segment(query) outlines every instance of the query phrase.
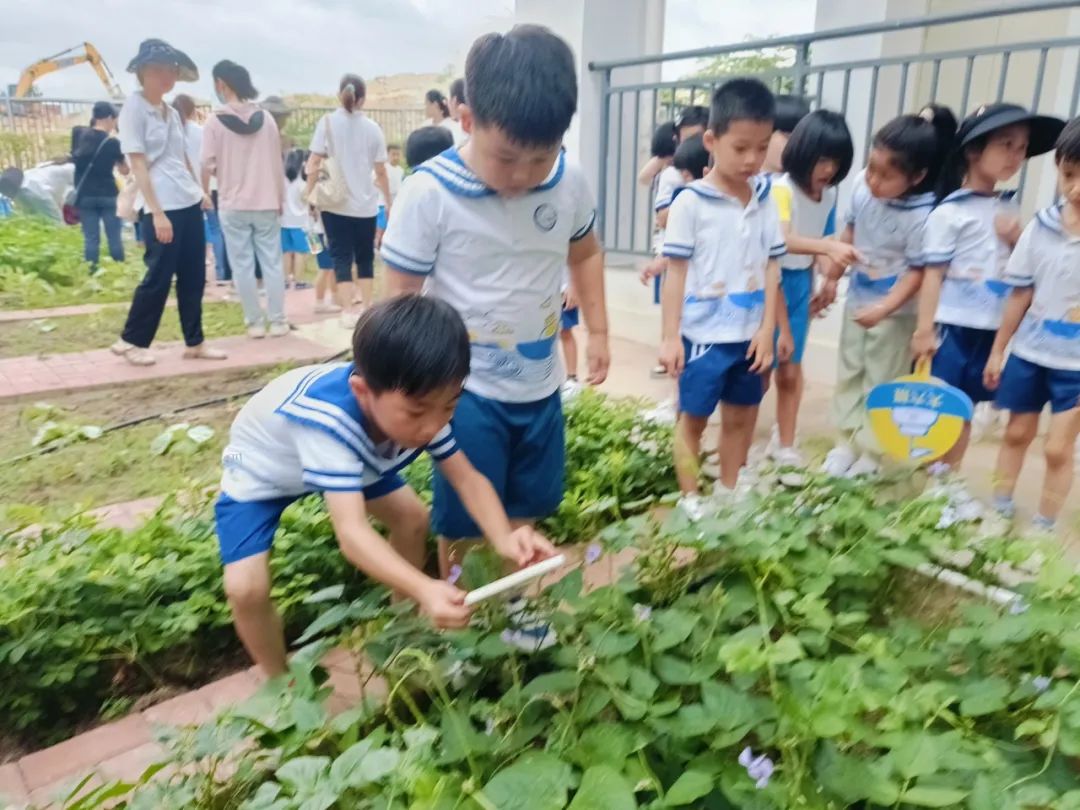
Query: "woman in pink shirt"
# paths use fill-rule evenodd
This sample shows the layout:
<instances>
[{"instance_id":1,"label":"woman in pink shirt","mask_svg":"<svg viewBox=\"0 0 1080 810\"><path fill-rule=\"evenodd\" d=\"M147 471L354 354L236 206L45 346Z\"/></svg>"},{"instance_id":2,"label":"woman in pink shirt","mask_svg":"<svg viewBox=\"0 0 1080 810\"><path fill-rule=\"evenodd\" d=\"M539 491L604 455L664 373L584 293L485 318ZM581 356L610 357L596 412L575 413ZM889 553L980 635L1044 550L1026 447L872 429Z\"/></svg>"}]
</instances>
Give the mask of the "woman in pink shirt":
<instances>
[{"instance_id":1,"label":"woman in pink shirt","mask_svg":"<svg viewBox=\"0 0 1080 810\"><path fill-rule=\"evenodd\" d=\"M270 337L284 336L290 331L284 310L284 280L280 233L280 219L284 188L280 134L273 118L252 101L257 95L247 69L226 59L214 66L212 73L217 95L222 104L209 118L204 126L201 159L203 188L208 191L211 176L216 176L220 221L235 285L241 300L249 337L265 338L268 323ZM256 258L261 269L269 312L264 313L260 304L255 274Z\"/></svg>"}]
</instances>

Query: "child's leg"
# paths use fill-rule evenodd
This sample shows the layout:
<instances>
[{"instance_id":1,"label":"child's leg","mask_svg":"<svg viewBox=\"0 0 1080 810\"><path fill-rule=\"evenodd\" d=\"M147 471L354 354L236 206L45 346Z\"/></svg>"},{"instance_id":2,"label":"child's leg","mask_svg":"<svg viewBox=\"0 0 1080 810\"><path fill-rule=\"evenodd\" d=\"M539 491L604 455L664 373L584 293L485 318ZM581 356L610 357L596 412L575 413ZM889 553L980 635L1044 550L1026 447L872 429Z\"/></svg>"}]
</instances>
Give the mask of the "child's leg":
<instances>
[{"instance_id":1,"label":"child's leg","mask_svg":"<svg viewBox=\"0 0 1080 810\"><path fill-rule=\"evenodd\" d=\"M780 446L785 447L793 447L795 443L798 411L803 393L804 381L801 364L791 362L780 364L775 371L777 406L777 418Z\"/></svg>"},{"instance_id":2,"label":"child's leg","mask_svg":"<svg viewBox=\"0 0 1080 810\"><path fill-rule=\"evenodd\" d=\"M970 443L971 435L971 421L965 421L960 435L953 447L940 459L943 463L947 464L949 468L954 470L958 469L962 462Z\"/></svg>"},{"instance_id":3,"label":"child's leg","mask_svg":"<svg viewBox=\"0 0 1080 810\"><path fill-rule=\"evenodd\" d=\"M1071 487L1074 473L1074 452L1077 436L1080 431L1080 407L1075 407L1070 410L1052 414L1045 445L1046 471L1039 507L1039 514L1052 521L1058 517Z\"/></svg>"},{"instance_id":4,"label":"child's leg","mask_svg":"<svg viewBox=\"0 0 1080 810\"><path fill-rule=\"evenodd\" d=\"M721 413L721 431L719 445L720 467L720 482L726 489L734 489L738 481L739 472L746 462L749 444L752 438L758 410L758 406L738 405L723 403Z\"/></svg>"},{"instance_id":5,"label":"child's leg","mask_svg":"<svg viewBox=\"0 0 1080 810\"><path fill-rule=\"evenodd\" d=\"M700 468L701 439L708 422L708 417L693 416L685 412L680 412L675 430L674 459L677 478L680 489L684 494L697 493ZM723 465L723 443L721 443L721 465Z\"/></svg>"},{"instance_id":6,"label":"child's leg","mask_svg":"<svg viewBox=\"0 0 1080 810\"><path fill-rule=\"evenodd\" d=\"M1028 449L1038 430L1039 412L1031 413L1011 413L1003 438L997 461L994 485L995 499L1011 499Z\"/></svg>"},{"instance_id":7,"label":"child's leg","mask_svg":"<svg viewBox=\"0 0 1080 810\"><path fill-rule=\"evenodd\" d=\"M412 565L420 570L424 569L427 556L426 542L429 532L429 520L428 511L410 486L402 486L383 496L367 500L366 504L368 512L387 527L389 534L389 541L393 548Z\"/></svg>"},{"instance_id":8,"label":"child's leg","mask_svg":"<svg viewBox=\"0 0 1080 810\"><path fill-rule=\"evenodd\" d=\"M879 445L870 430L865 405L867 394L876 386L893 380L910 372L912 365L910 343L915 325L915 315L895 315L885 319L877 325L865 331L863 388L858 403L856 442L861 451L877 455L879 451Z\"/></svg>"},{"instance_id":9,"label":"child's leg","mask_svg":"<svg viewBox=\"0 0 1080 810\"><path fill-rule=\"evenodd\" d=\"M574 333L572 329L562 329L560 332L560 339L566 371L568 378L573 379L577 379L578 353L577 343Z\"/></svg>"},{"instance_id":10,"label":"child's leg","mask_svg":"<svg viewBox=\"0 0 1080 810\"><path fill-rule=\"evenodd\" d=\"M847 443L863 426L864 415L867 331L855 323L850 313L844 312L837 361L837 379L832 405L834 424Z\"/></svg>"},{"instance_id":11,"label":"child's leg","mask_svg":"<svg viewBox=\"0 0 1080 810\"><path fill-rule=\"evenodd\" d=\"M271 583L269 564L269 551L226 564L224 570L224 588L232 613L237 633L250 656L270 678L287 671L286 649L282 622L270 597Z\"/></svg>"}]
</instances>

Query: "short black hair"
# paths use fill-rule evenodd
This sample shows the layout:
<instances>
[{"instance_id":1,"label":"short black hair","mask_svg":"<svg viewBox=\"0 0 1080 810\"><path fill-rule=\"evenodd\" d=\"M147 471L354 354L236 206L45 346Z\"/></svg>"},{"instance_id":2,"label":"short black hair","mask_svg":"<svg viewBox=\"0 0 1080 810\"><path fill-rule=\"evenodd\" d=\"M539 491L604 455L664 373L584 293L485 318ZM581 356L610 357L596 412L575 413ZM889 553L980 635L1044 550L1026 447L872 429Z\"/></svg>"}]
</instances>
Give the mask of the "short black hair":
<instances>
[{"instance_id":1,"label":"short black hair","mask_svg":"<svg viewBox=\"0 0 1080 810\"><path fill-rule=\"evenodd\" d=\"M925 177L911 189L909 193L923 193L936 189L947 156L951 150L957 127L956 117L947 106L930 103L918 114L907 114L896 117L879 129L873 140L873 147L888 149L894 155L897 168L910 177L926 171Z\"/></svg>"},{"instance_id":2,"label":"short black hair","mask_svg":"<svg viewBox=\"0 0 1080 810\"><path fill-rule=\"evenodd\" d=\"M703 135L696 135L687 139L677 147L674 157L674 167L681 171L688 171L695 180L703 178L711 156L703 144Z\"/></svg>"},{"instance_id":3,"label":"short black hair","mask_svg":"<svg viewBox=\"0 0 1080 810\"><path fill-rule=\"evenodd\" d=\"M230 60L222 60L215 65L212 70L213 79L222 81L242 100L250 100L258 97L258 92L253 85L248 69Z\"/></svg>"},{"instance_id":4,"label":"short black hair","mask_svg":"<svg viewBox=\"0 0 1080 810\"><path fill-rule=\"evenodd\" d=\"M709 127L715 135L722 135L726 132L733 120L748 120L758 122L773 122L775 114L775 101L772 93L765 84L759 80L751 78L740 78L727 81L716 90L713 95L709 119Z\"/></svg>"},{"instance_id":5,"label":"short black hair","mask_svg":"<svg viewBox=\"0 0 1080 810\"><path fill-rule=\"evenodd\" d=\"M674 122L666 122L657 126L653 134L650 147L650 154L654 157L666 158L671 157L675 154L677 144L676 135L676 130Z\"/></svg>"},{"instance_id":6,"label":"short black hair","mask_svg":"<svg viewBox=\"0 0 1080 810\"><path fill-rule=\"evenodd\" d=\"M422 396L445 387L463 385L470 369L470 347L468 333L462 318L451 305L437 298L419 295L404 295L381 302L364 313L358 321L353 336L353 361L357 371L374 393L397 391L407 396Z\"/></svg>"},{"instance_id":7,"label":"short black hair","mask_svg":"<svg viewBox=\"0 0 1080 810\"><path fill-rule=\"evenodd\" d=\"M451 83L449 89L449 97L459 103L465 103L466 98L465 93L465 82L463 78L456 78Z\"/></svg>"},{"instance_id":8,"label":"short black hair","mask_svg":"<svg viewBox=\"0 0 1080 810\"><path fill-rule=\"evenodd\" d=\"M1063 162L1080 163L1080 116L1068 122L1057 139L1055 146L1055 162L1059 164Z\"/></svg>"},{"instance_id":9,"label":"short black hair","mask_svg":"<svg viewBox=\"0 0 1080 810\"><path fill-rule=\"evenodd\" d=\"M787 94L780 94L775 96L774 130L783 133L792 133L801 120L810 114L810 105L804 97Z\"/></svg>"},{"instance_id":10,"label":"short black hair","mask_svg":"<svg viewBox=\"0 0 1080 810\"><path fill-rule=\"evenodd\" d=\"M680 135L682 129L689 127L698 127L707 128L709 121L709 109L701 105L692 105L684 108L676 118L674 123L675 127L676 142L678 142Z\"/></svg>"},{"instance_id":11,"label":"short black hair","mask_svg":"<svg viewBox=\"0 0 1080 810\"><path fill-rule=\"evenodd\" d=\"M309 156L308 152L300 148L293 148L286 154L284 162L284 173L287 180L291 182L299 177L306 180L305 164Z\"/></svg>"},{"instance_id":12,"label":"short black hair","mask_svg":"<svg viewBox=\"0 0 1080 810\"><path fill-rule=\"evenodd\" d=\"M578 93L574 56L567 43L542 25L517 25L506 34L491 33L476 39L468 54L465 71L466 94L469 107L477 125L499 127L512 141L525 146L550 146L560 143L577 109Z\"/></svg>"},{"instance_id":13,"label":"short black hair","mask_svg":"<svg viewBox=\"0 0 1080 810\"><path fill-rule=\"evenodd\" d=\"M416 167L436 156L453 146L453 136L448 128L441 126L426 126L413 131L406 139L405 152L406 163L411 167Z\"/></svg>"},{"instance_id":14,"label":"short black hair","mask_svg":"<svg viewBox=\"0 0 1080 810\"><path fill-rule=\"evenodd\" d=\"M830 185L837 185L847 176L853 163L854 149L850 132L843 115L829 110L818 110L805 116L792 131L782 154L782 168L805 192L810 186L812 173L819 160L829 159L837 163L837 171Z\"/></svg>"}]
</instances>

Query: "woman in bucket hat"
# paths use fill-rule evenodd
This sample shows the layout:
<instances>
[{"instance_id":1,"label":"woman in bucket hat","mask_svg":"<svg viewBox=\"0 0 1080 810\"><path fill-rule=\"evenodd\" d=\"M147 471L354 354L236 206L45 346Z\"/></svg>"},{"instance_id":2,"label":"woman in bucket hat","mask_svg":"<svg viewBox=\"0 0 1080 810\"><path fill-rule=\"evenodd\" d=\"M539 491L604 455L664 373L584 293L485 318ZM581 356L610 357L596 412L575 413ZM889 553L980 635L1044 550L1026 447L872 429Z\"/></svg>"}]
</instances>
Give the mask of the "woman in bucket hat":
<instances>
[{"instance_id":1,"label":"woman in bucket hat","mask_svg":"<svg viewBox=\"0 0 1080 810\"><path fill-rule=\"evenodd\" d=\"M146 242L145 261L148 270L134 293L123 334L110 350L136 365L152 365L156 359L149 349L156 333L175 276L177 305L186 348L182 356L188 359L224 360L225 352L206 345L201 325L202 299L205 283L205 238L202 209L209 206L186 155L184 130L178 112L162 100L178 81L196 81L199 70L188 56L160 39L144 40L126 69L137 76L141 89L127 98L119 116L119 134L123 153L127 156L137 188L135 206Z\"/></svg>"},{"instance_id":2,"label":"woman in bucket hat","mask_svg":"<svg viewBox=\"0 0 1080 810\"><path fill-rule=\"evenodd\" d=\"M1006 264L1020 234L1018 211L1012 199L1013 192L996 192L996 186L1016 176L1026 159L1050 151L1065 124L1061 119L1038 115L1016 104L998 103L981 106L962 122L938 184L937 205L927 220L924 248L926 267L920 298L918 326L911 345L917 359L933 358L932 374L963 391L976 403L994 400L994 393L984 386L983 373L1002 315L1009 288L1004 279ZM943 461L952 468L958 468L968 447L970 422L958 442Z\"/></svg>"}]
</instances>

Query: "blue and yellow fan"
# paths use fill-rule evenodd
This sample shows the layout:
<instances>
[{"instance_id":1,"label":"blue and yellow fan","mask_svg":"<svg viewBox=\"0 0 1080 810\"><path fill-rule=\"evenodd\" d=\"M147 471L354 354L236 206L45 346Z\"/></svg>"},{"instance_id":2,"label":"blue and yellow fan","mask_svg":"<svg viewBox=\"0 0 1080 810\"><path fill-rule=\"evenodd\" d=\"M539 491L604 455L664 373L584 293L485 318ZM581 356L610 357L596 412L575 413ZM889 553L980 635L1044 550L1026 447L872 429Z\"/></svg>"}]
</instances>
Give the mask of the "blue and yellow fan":
<instances>
[{"instance_id":1,"label":"blue and yellow fan","mask_svg":"<svg viewBox=\"0 0 1080 810\"><path fill-rule=\"evenodd\" d=\"M974 410L972 400L961 391L930 375L929 362L920 362L913 373L875 387L870 391L866 405L872 430L883 451L896 459L922 464L939 458L948 452L960 437L965 422L971 420Z\"/></svg>"}]
</instances>

